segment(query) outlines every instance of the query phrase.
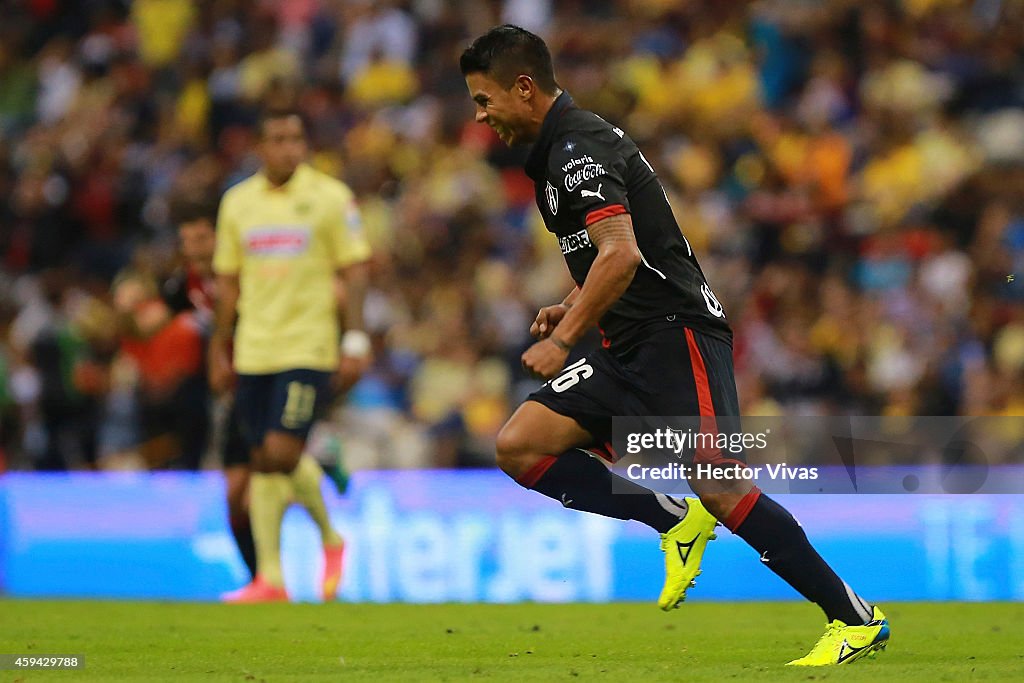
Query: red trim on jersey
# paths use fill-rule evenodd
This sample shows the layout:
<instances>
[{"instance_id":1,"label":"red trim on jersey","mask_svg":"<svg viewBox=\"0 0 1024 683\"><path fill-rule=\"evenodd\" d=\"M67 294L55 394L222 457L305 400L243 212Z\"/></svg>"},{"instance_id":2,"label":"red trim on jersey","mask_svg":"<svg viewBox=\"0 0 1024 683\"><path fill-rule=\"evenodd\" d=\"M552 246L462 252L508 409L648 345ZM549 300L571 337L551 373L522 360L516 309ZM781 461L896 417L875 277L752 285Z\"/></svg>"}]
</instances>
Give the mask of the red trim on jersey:
<instances>
[{"instance_id":1,"label":"red trim on jersey","mask_svg":"<svg viewBox=\"0 0 1024 683\"><path fill-rule=\"evenodd\" d=\"M611 457L615 459L616 463L618 460L618 454L616 453L613 445L611 445L611 441L604 441L604 450L611 454Z\"/></svg>"},{"instance_id":2,"label":"red trim on jersey","mask_svg":"<svg viewBox=\"0 0 1024 683\"><path fill-rule=\"evenodd\" d=\"M532 489L548 470L555 462L557 458L549 455L544 457L533 466L526 472L516 479L517 483L526 488Z\"/></svg>"},{"instance_id":3,"label":"red trim on jersey","mask_svg":"<svg viewBox=\"0 0 1024 683\"><path fill-rule=\"evenodd\" d=\"M614 449L611 442L606 442L600 446L593 446L587 450L600 457L604 460L611 464L617 462L620 457Z\"/></svg>"},{"instance_id":4,"label":"red trim on jersey","mask_svg":"<svg viewBox=\"0 0 1024 683\"><path fill-rule=\"evenodd\" d=\"M189 300L195 309L211 314L215 312L214 277L204 278L194 268L188 267L186 271L186 292Z\"/></svg>"},{"instance_id":5,"label":"red trim on jersey","mask_svg":"<svg viewBox=\"0 0 1024 683\"><path fill-rule=\"evenodd\" d=\"M755 485L737 504L724 522L724 524L731 532L736 532L739 527L745 520L753 507L761 495L761 490Z\"/></svg>"},{"instance_id":6,"label":"red trim on jersey","mask_svg":"<svg viewBox=\"0 0 1024 683\"><path fill-rule=\"evenodd\" d=\"M598 221L614 216L629 213L622 204L616 204L592 211L586 215L585 222L585 226L589 226Z\"/></svg>"}]
</instances>

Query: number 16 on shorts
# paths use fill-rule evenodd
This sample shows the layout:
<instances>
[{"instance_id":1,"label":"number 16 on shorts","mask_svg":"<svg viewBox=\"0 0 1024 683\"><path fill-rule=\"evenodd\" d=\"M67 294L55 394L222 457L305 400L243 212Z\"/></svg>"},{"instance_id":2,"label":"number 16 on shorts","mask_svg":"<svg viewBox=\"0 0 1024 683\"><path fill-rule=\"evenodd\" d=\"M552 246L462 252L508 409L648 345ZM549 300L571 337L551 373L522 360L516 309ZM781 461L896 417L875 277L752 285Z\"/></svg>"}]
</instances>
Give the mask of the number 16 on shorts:
<instances>
[{"instance_id":1,"label":"number 16 on shorts","mask_svg":"<svg viewBox=\"0 0 1024 683\"><path fill-rule=\"evenodd\" d=\"M594 374L594 370L592 366L587 363L587 359L583 358L568 366L556 377L550 381L550 388L557 393L561 393L571 388L581 381L589 378Z\"/></svg>"}]
</instances>

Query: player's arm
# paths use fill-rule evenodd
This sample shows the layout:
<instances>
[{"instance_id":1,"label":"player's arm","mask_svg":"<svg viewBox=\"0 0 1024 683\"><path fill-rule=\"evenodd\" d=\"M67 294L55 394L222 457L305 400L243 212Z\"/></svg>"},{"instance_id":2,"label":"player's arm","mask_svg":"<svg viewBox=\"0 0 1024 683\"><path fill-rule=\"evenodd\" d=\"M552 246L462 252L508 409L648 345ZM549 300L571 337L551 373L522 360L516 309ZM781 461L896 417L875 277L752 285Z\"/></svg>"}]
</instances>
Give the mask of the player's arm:
<instances>
[{"instance_id":1,"label":"player's arm","mask_svg":"<svg viewBox=\"0 0 1024 683\"><path fill-rule=\"evenodd\" d=\"M213 332L208 346L209 382L214 392L219 393L230 389L234 378L234 371L231 359L231 346L237 314L237 307L240 294L239 278L237 274L218 274L216 279L217 297Z\"/></svg>"},{"instance_id":2,"label":"player's arm","mask_svg":"<svg viewBox=\"0 0 1024 683\"><path fill-rule=\"evenodd\" d=\"M335 214L336 221L331 227L331 233L334 239L334 255L336 267L336 287L339 296L338 309L340 328L342 332L339 366L335 386L343 392L356 383L372 362L371 340L365 330L364 317L364 306L369 280L369 260L372 252L363 230L361 216L352 196L346 188L343 194L339 213Z\"/></svg>"},{"instance_id":3,"label":"player's arm","mask_svg":"<svg viewBox=\"0 0 1024 683\"><path fill-rule=\"evenodd\" d=\"M338 310L340 328L343 330L341 351L343 358L355 358L368 360L370 356L370 340L365 330L364 315L364 306L369 284L369 262L363 261L350 264L338 269L336 273L337 289L339 293Z\"/></svg>"},{"instance_id":4,"label":"player's arm","mask_svg":"<svg viewBox=\"0 0 1024 683\"><path fill-rule=\"evenodd\" d=\"M218 274L216 278L217 297L214 328L212 339L222 344L228 345L232 338L237 315L237 307L240 294L239 276L235 274Z\"/></svg>"},{"instance_id":5,"label":"player's arm","mask_svg":"<svg viewBox=\"0 0 1024 683\"><path fill-rule=\"evenodd\" d=\"M530 371L545 378L553 377L563 366L569 351L590 328L597 324L603 314L626 292L641 261L641 256L636 242L630 215L625 212L599 220L587 227L588 236L598 252L585 281L558 325L557 330L545 339L534 344L523 356L523 365Z\"/></svg>"},{"instance_id":6,"label":"player's arm","mask_svg":"<svg viewBox=\"0 0 1024 683\"><path fill-rule=\"evenodd\" d=\"M530 334L539 340L547 338L554 330L572 306L580 291L580 287L575 287L560 303L541 308L530 329Z\"/></svg>"},{"instance_id":7,"label":"player's arm","mask_svg":"<svg viewBox=\"0 0 1024 683\"><path fill-rule=\"evenodd\" d=\"M216 242L213 267L216 274L216 299L214 311L214 326L208 348L208 378L211 389L217 394L230 389L234 381L234 369L231 357L231 343L233 339L240 295L240 282L243 254L232 209L233 204L226 195L220 206L216 228Z\"/></svg>"},{"instance_id":8,"label":"player's arm","mask_svg":"<svg viewBox=\"0 0 1024 683\"><path fill-rule=\"evenodd\" d=\"M339 295L338 310L340 326L343 331L341 345L341 352L336 387L339 391L345 392L356 383L372 362L372 349L370 337L365 330L363 312L369 280L369 266L367 262L359 262L337 269L336 280Z\"/></svg>"},{"instance_id":9,"label":"player's arm","mask_svg":"<svg viewBox=\"0 0 1024 683\"><path fill-rule=\"evenodd\" d=\"M341 293L339 304L339 319L342 329L346 331L354 330L365 331L363 314L364 306L369 283L369 264L365 262L360 262L338 269L336 275Z\"/></svg>"},{"instance_id":10,"label":"player's arm","mask_svg":"<svg viewBox=\"0 0 1024 683\"><path fill-rule=\"evenodd\" d=\"M601 317L627 290L641 261L641 255L636 242L630 215L626 212L597 221L586 228L591 241L598 250L598 254L579 292L555 333L551 337L552 343L566 351L578 342L588 330L597 324Z\"/></svg>"}]
</instances>

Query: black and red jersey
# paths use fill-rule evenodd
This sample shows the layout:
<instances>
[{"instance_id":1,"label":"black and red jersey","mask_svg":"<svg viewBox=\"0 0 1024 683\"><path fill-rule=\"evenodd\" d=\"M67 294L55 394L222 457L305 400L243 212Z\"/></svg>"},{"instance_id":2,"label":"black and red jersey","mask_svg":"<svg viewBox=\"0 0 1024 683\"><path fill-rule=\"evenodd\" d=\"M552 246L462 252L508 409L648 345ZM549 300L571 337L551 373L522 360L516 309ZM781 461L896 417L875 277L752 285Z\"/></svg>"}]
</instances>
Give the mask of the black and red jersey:
<instances>
[{"instance_id":1,"label":"black and red jersey","mask_svg":"<svg viewBox=\"0 0 1024 683\"><path fill-rule=\"evenodd\" d=\"M598 252L591 242L586 228L605 217L629 213L642 261L625 293L602 317L599 323L607 344L614 351L626 351L644 338L651 325L682 324L731 343L732 334L723 309L708 284L696 258L674 218L666 193L651 165L628 135L593 113L576 107L568 93L560 94L543 122L541 133L526 162L526 172L534 182L536 201L548 230L556 235L573 280L582 287Z\"/></svg>"},{"instance_id":2,"label":"black and red jersey","mask_svg":"<svg viewBox=\"0 0 1024 683\"><path fill-rule=\"evenodd\" d=\"M194 311L196 315L196 319L207 333L212 325L215 309L215 279L212 275L204 277L191 268L186 266L174 272L162 285L161 294L164 301L175 313Z\"/></svg>"}]
</instances>

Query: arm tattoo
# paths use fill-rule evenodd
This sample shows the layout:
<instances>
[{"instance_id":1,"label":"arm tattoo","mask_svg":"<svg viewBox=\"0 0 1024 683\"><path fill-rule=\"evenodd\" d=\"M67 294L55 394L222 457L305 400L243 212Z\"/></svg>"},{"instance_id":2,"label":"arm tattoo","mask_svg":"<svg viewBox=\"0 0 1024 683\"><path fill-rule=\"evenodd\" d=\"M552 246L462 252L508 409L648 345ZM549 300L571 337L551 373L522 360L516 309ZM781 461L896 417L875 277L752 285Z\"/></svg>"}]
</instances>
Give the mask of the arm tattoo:
<instances>
[{"instance_id":1,"label":"arm tattoo","mask_svg":"<svg viewBox=\"0 0 1024 683\"><path fill-rule=\"evenodd\" d=\"M635 245L636 243L631 219L629 214L619 214L598 221L587 227L587 232L592 243L600 250L603 245L611 246L616 243L624 243L628 245Z\"/></svg>"}]
</instances>

